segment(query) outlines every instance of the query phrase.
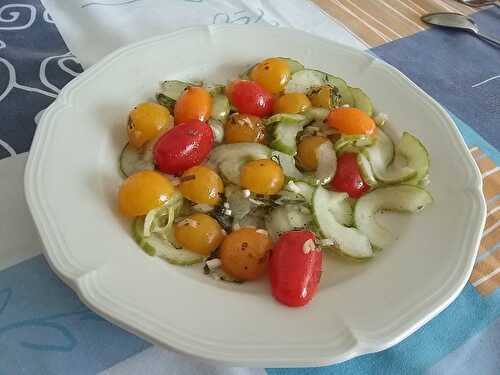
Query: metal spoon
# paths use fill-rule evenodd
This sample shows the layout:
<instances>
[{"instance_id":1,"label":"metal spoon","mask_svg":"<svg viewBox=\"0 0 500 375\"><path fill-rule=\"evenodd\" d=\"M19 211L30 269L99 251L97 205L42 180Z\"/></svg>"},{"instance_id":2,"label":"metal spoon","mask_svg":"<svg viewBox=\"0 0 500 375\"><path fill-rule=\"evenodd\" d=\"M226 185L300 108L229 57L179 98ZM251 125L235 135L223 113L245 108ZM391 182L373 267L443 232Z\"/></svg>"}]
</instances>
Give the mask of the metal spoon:
<instances>
[{"instance_id":1,"label":"metal spoon","mask_svg":"<svg viewBox=\"0 0 500 375\"><path fill-rule=\"evenodd\" d=\"M428 24L438 26L458 29L470 32L482 39L500 48L500 40L498 40L480 33L478 28L473 20L459 13L454 13L442 12L440 13L433 13L425 15L421 17L422 21Z\"/></svg>"},{"instance_id":2,"label":"metal spoon","mask_svg":"<svg viewBox=\"0 0 500 375\"><path fill-rule=\"evenodd\" d=\"M472 7L481 7L493 5L500 7L500 3L498 1L494 0L456 0L459 2Z\"/></svg>"}]
</instances>

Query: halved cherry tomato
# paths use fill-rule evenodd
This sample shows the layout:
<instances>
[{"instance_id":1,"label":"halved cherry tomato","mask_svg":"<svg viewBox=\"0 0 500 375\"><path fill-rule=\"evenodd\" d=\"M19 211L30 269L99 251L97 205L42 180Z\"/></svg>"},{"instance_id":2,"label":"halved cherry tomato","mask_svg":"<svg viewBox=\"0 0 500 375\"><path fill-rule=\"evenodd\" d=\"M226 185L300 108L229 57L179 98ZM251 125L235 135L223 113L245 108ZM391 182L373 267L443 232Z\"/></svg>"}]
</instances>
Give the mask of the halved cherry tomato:
<instances>
[{"instance_id":1,"label":"halved cherry tomato","mask_svg":"<svg viewBox=\"0 0 500 375\"><path fill-rule=\"evenodd\" d=\"M168 179L159 173L154 171L141 171L130 176L122 183L118 195L118 203L120 212L125 216L130 217L146 215L150 210L165 204L174 192L174 187Z\"/></svg>"},{"instance_id":2,"label":"halved cherry tomato","mask_svg":"<svg viewBox=\"0 0 500 375\"><path fill-rule=\"evenodd\" d=\"M330 184L334 190L348 193L351 198L358 198L369 190L369 186L363 179L357 161L357 153L344 153L338 156L336 173Z\"/></svg>"},{"instance_id":3,"label":"halved cherry tomato","mask_svg":"<svg viewBox=\"0 0 500 375\"><path fill-rule=\"evenodd\" d=\"M183 220L174 225L174 232L176 241L183 247L189 250L205 256L208 255L220 245L224 237L224 235L221 227L217 221L208 215L201 213L196 213Z\"/></svg>"},{"instance_id":4,"label":"halved cherry tomato","mask_svg":"<svg viewBox=\"0 0 500 375\"><path fill-rule=\"evenodd\" d=\"M147 142L158 136L162 131L172 126L170 123L170 114L168 109L160 104L148 102L137 105L129 114L128 131L129 142L137 148L141 147Z\"/></svg>"},{"instance_id":5,"label":"halved cherry tomato","mask_svg":"<svg viewBox=\"0 0 500 375\"><path fill-rule=\"evenodd\" d=\"M299 163L302 168L308 171L315 171L318 167L318 162L317 153L319 146L326 142L329 142L328 138L321 136L306 136L299 142L298 147L297 155L296 156Z\"/></svg>"},{"instance_id":6,"label":"halved cherry tomato","mask_svg":"<svg viewBox=\"0 0 500 375\"><path fill-rule=\"evenodd\" d=\"M272 107L273 99L272 95L256 82L245 80L237 80L231 82L226 88L226 92L232 105L236 107L240 113L252 115L260 117L266 117L272 113Z\"/></svg>"},{"instance_id":7,"label":"halved cherry tomato","mask_svg":"<svg viewBox=\"0 0 500 375\"><path fill-rule=\"evenodd\" d=\"M285 59L279 58L269 58L256 65L252 70L250 74L252 80L256 81L258 83L265 89L271 93L274 94L282 92L291 75L288 63Z\"/></svg>"},{"instance_id":8,"label":"halved cherry tomato","mask_svg":"<svg viewBox=\"0 0 500 375\"><path fill-rule=\"evenodd\" d=\"M232 276L240 280L253 280L259 277L266 271L268 263L270 249L272 248L272 242L268 234L253 228L244 228L231 232L224 240L220 248L220 258L223 270Z\"/></svg>"},{"instance_id":9,"label":"halved cherry tomato","mask_svg":"<svg viewBox=\"0 0 500 375\"><path fill-rule=\"evenodd\" d=\"M272 250L270 261L270 278L273 296L280 302L291 307L298 307L307 304L313 297L316 292L320 280L322 269L322 255L321 250L314 244L315 234L310 231L290 231L281 235Z\"/></svg>"},{"instance_id":10,"label":"halved cherry tomato","mask_svg":"<svg viewBox=\"0 0 500 375\"><path fill-rule=\"evenodd\" d=\"M155 163L159 170L164 173L178 175L187 169L199 164L205 159L212 148L214 142L213 133L210 127L205 123L198 120L192 120L176 126L164 134L160 138L156 143L153 151Z\"/></svg>"},{"instance_id":11,"label":"halved cherry tomato","mask_svg":"<svg viewBox=\"0 0 500 375\"><path fill-rule=\"evenodd\" d=\"M338 130L342 133L349 134L365 134L369 135L373 133L375 129L375 123L371 117L370 117L364 112L356 108L350 107L341 107L332 110L329 114L326 121L330 127L332 127Z\"/></svg>"},{"instance_id":12,"label":"halved cherry tomato","mask_svg":"<svg viewBox=\"0 0 500 375\"><path fill-rule=\"evenodd\" d=\"M274 113L289 113L296 114L301 113L311 107L311 103L308 97L303 93L294 92L283 95L276 100L274 106Z\"/></svg>"},{"instance_id":13,"label":"halved cherry tomato","mask_svg":"<svg viewBox=\"0 0 500 375\"><path fill-rule=\"evenodd\" d=\"M285 179L283 171L279 164L272 160L266 159L262 159L260 160L250 161L243 165L240 171L240 185L245 188L257 194L270 195L278 193L283 187Z\"/></svg>"},{"instance_id":14,"label":"halved cherry tomato","mask_svg":"<svg viewBox=\"0 0 500 375\"><path fill-rule=\"evenodd\" d=\"M260 118L252 115L246 115L235 113L230 116L224 127L224 139L226 143L239 143L246 142L265 143L265 126Z\"/></svg>"},{"instance_id":15,"label":"halved cherry tomato","mask_svg":"<svg viewBox=\"0 0 500 375\"><path fill-rule=\"evenodd\" d=\"M338 100L338 96L336 95L333 87L328 85L318 86L314 87L308 92L308 96L312 105L318 107L329 109L333 108L337 104Z\"/></svg>"},{"instance_id":16,"label":"halved cherry tomato","mask_svg":"<svg viewBox=\"0 0 500 375\"><path fill-rule=\"evenodd\" d=\"M207 121L210 116L212 108L212 98L206 90L200 87L190 86L185 90L181 96L176 102L174 109L174 114L175 124L179 124L191 120Z\"/></svg>"},{"instance_id":17,"label":"halved cherry tomato","mask_svg":"<svg viewBox=\"0 0 500 375\"><path fill-rule=\"evenodd\" d=\"M193 202L201 204L216 205L220 202L224 187L222 179L216 172L209 168L204 166L195 166L185 171L180 179L179 189L183 196Z\"/></svg>"}]
</instances>

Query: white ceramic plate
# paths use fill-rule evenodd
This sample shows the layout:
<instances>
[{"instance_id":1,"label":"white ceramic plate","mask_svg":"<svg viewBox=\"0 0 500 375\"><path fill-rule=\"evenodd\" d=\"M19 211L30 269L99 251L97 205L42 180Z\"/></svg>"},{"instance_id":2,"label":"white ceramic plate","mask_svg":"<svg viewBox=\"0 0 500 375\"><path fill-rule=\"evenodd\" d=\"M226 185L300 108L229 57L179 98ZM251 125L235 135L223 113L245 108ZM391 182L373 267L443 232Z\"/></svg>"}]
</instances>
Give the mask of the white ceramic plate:
<instances>
[{"instance_id":1,"label":"white ceramic plate","mask_svg":"<svg viewBox=\"0 0 500 375\"><path fill-rule=\"evenodd\" d=\"M259 366L318 366L343 361L358 355L381 350L398 343L446 307L462 289L471 272L485 216L485 204L481 192L481 177L460 135L449 116L438 104L395 69L365 53L295 30L266 27L223 26L192 28L147 40L116 51L66 86L56 101L45 113L37 130L26 171L26 196L45 247L45 255L55 271L91 309L120 326L154 343L202 358L238 365ZM139 102L152 99L161 79L209 78L218 81L236 77L246 66L269 56L288 56L303 62L305 66L326 71L344 78L353 86L362 87L374 100L376 107L389 115L394 124L417 135L428 148L432 159L430 189L436 202L421 214L398 219L400 236L396 243L367 263L349 263L327 255L319 293L308 306L298 309L286 308L273 300L266 280L238 285L218 282L202 274L199 267L177 267L145 255L134 242L127 223L116 213L116 194L121 181L117 166L118 155L126 139L126 120L129 109Z\"/></svg>"}]
</instances>

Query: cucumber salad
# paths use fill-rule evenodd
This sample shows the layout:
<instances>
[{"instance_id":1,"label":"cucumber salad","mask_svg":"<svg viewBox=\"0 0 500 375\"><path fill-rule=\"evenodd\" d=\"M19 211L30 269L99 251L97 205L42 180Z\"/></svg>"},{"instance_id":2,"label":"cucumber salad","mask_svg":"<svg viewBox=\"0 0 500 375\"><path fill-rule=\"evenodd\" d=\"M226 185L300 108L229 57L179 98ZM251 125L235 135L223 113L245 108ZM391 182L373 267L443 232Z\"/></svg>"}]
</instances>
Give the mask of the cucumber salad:
<instances>
[{"instance_id":1,"label":"cucumber salad","mask_svg":"<svg viewBox=\"0 0 500 375\"><path fill-rule=\"evenodd\" d=\"M367 260L396 240L396 235L376 221L380 211L418 212L433 201L425 187L428 183L429 157L425 146L412 134L400 131L388 121L387 115L376 113L371 100L362 89L349 86L344 80L331 74L306 68L294 59L278 57L261 61L230 82L220 84L171 80L161 83L156 102L141 103L131 110L127 126L128 140L119 158L120 168L125 178L118 192L118 204L121 214L133 219L132 236L147 254L162 258L174 265L187 266L199 263L206 274L225 282L241 282L254 280L267 274L275 300L289 306L303 306L311 300L318 286L322 270L322 258L333 250L353 260Z\"/></svg>"}]
</instances>

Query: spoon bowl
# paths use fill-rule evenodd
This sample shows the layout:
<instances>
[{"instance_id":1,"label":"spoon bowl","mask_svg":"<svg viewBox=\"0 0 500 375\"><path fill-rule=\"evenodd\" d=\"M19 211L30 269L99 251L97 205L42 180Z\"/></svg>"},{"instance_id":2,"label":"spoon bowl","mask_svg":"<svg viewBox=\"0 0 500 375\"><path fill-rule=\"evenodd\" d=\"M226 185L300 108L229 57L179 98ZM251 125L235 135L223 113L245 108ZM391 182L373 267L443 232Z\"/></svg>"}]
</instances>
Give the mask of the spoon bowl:
<instances>
[{"instance_id":1,"label":"spoon bowl","mask_svg":"<svg viewBox=\"0 0 500 375\"><path fill-rule=\"evenodd\" d=\"M469 32L495 46L500 47L500 41L493 38L485 35L480 32L478 27L473 20L460 13L442 12L437 13L433 13L422 16L421 19L424 22L431 25L465 31Z\"/></svg>"}]
</instances>

